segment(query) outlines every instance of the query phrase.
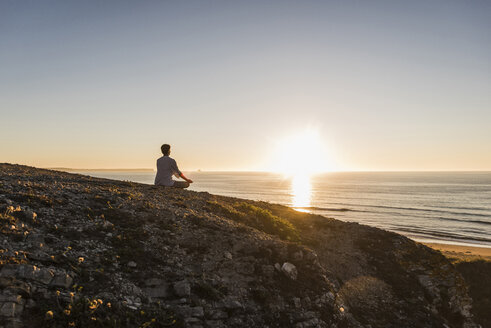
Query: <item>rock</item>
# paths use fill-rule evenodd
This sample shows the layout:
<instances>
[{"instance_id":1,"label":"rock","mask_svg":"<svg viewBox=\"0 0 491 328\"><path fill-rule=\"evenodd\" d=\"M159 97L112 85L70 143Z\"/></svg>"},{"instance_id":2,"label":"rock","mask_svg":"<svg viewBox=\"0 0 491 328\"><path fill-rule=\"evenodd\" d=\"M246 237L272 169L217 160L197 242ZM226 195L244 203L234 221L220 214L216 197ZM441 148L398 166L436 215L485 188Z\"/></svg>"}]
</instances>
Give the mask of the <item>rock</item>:
<instances>
[{"instance_id":1,"label":"rock","mask_svg":"<svg viewBox=\"0 0 491 328\"><path fill-rule=\"evenodd\" d=\"M191 287L189 283L185 280L184 280L174 284L174 290L176 294L177 295L181 297L185 297L189 296L191 291Z\"/></svg>"},{"instance_id":2,"label":"rock","mask_svg":"<svg viewBox=\"0 0 491 328\"><path fill-rule=\"evenodd\" d=\"M183 317L187 318L192 317L196 318L200 318L204 317L204 312L203 307L198 306L196 307L191 307L186 305L184 306L179 306L177 309L178 313L182 315Z\"/></svg>"},{"instance_id":3,"label":"rock","mask_svg":"<svg viewBox=\"0 0 491 328\"><path fill-rule=\"evenodd\" d=\"M127 282L129 283L124 283L121 287L121 291L125 293L126 295L135 296L141 296L142 294L142 290L137 286L133 283Z\"/></svg>"},{"instance_id":4,"label":"rock","mask_svg":"<svg viewBox=\"0 0 491 328\"><path fill-rule=\"evenodd\" d=\"M228 318L228 316L227 312L223 311L224 310L220 310L216 309L218 310L211 310L209 315L211 319L215 320L226 319Z\"/></svg>"},{"instance_id":5,"label":"rock","mask_svg":"<svg viewBox=\"0 0 491 328\"><path fill-rule=\"evenodd\" d=\"M184 322L186 325L186 327L195 328L202 328L202 325L200 325L201 321L200 319L193 317L186 317L188 318L184 318Z\"/></svg>"},{"instance_id":6,"label":"rock","mask_svg":"<svg viewBox=\"0 0 491 328\"><path fill-rule=\"evenodd\" d=\"M418 275L417 277L419 282L433 298L438 299L439 299L440 295L439 294L439 289L433 284L433 280L431 279L429 275Z\"/></svg>"},{"instance_id":7,"label":"rock","mask_svg":"<svg viewBox=\"0 0 491 328\"><path fill-rule=\"evenodd\" d=\"M300 250L292 254L292 260L295 261L299 261L303 259L303 252Z\"/></svg>"},{"instance_id":8,"label":"rock","mask_svg":"<svg viewBox=\"0 0 491 328\"><path fill-rule=\"evenodd\" d=\"M318 318L314 318L303 322L300 322L295 325L295 328L310 328L319 327L319 324L320 322Z\"/></svg>"},{"instance_id":9,"label":"rock","mask_svg":"<svg viewBox=\"0 0 491 328\"><path fill-rule=\"evenodd\" d=\"M144 292L150 297L155 298L166 298L170 296L170 294L169 285L165 284L160 284L162 285L152 287L150 288L144 288Z\"/></svg>"},{"instance_id":10,"label":"rock","mask_svg":"<svg viewBox=\"0 0 491 328\"><path fill-rule=\"evenodd\" d=\"M224 328L228 327L221 321L217 320L206 320L205 323L206 327L213 328Z\"/></svg>"},{"instance_id":11,"label":"rock","mask_svg":"<svg viewBox=\"0 0 491 328\"><path fill-rule=\"evenodd\" d=\"M263 265L261 268L262 274L267 277L272 278L274 276L275 272L275 267L271 265Z\"/></svg>"},{"instance_id":12,"label":"rock","mask_svg":"<svg viewBox=\"0 0 491 328\"><path fill-rule=\"evenodd\" d=\"M230 310L242 308L242 304L239 301L231 299L228 299L223 301L223 305L226 309Z\"/></svg>"},{"instance_id":13,"label":"rock","mask_svg":"<svg viewBox=\"0 0 491 328\"><path fill-rule=\"evenodd\" d=\"M163 284L165 282L161 279L157 278L150 278L145 281L145 285L148 286L158 286Z\"/></svg>"},{"instance_id":14,"label":"rock","mask_svg":"<svg viewBox=\"0 0 491 328\"><path fill-rule=\"evenodd\" d=\"M92 308L97 301L98 313L111 315L131 311L135 320L148 323L155 314L177 314L182 327L233 327L237 328L275 326L304 328L351 327L456 327L475 328L466 283L448 260L439 254L406 238L371 227L303 214L279 205L127 182L107 180L0 163L0 214L5 231L0 236L2 263L0 267L0 328L33 327L33 314L41 321L47 312L45 326L65 326L73 320L61 313L67 306L89 297ZM294 227L301 236L302 240L285 240L275 233ZM357 277L371 277L387 284L372 284ZM130 320L120 326L129 327L137 323ZM293 226L283 227L283 220L292 222ZM482 305L479 299L473 304Z\"/></svg>"},{"instance_id":15,"label":"rock","mask_svg":"<svg viewBox=\"0 0 491 328\"><path fill-rule=\"evenodd\" d=\"M7 302L13 302L19 304L23 304L23 300L21 295L11 295L7 293L8 294L0 294L0 303Z\"/></svg>"},{"instance_id":16,"label":"rock","mask_svg":"<svg viewBox=\"0 0 491 328\"><path fill-rule=\"evenodd\" d=\"M20 265L17 271L17 275L21 278L33 280L41 283L47 285L53 280L54 274L51 270L45 268L41 268L31 265Z\"/></svg>"},{"instance_id":17,"label":"rock","mask_svg":"<svg viewBox=\"0 0 491 328\"><path fill-rule=\"evenodd\" d=\"M15 302L4 302L0 309L0 315L6 317L14 317L22 313L23 309L23 305L19 304Z\"/></svg>"},{"instance_id":18,"label":"rock","mask_svg":"<svg viewBox=\"0 0 491 328\"><path fill-rule=\"evenodd\" d=\"M26 209L24 212L26 219L34 221L37 219L37 213L36 213L29 209Z\"/></svg>"},{"instance_id":19,"label":"rock","mask_svg":"<svg viewBox=\"0 0 491 328\"><path fill-rule=\"evenodd\" d=\"M0 277L10 277L14 276L18 269L18 266L13 264L7 264L3 266L0 272Z\"/></svg>"},{"instance_id":20,"label":"rock","mask_svg":"<svg viewBox=\"0 0 491 328\"><path fill-rule=\"evenodd\" d=\"M62 273L56 275L51 283L51 285L57 287L68 288L72 285L73 281L73 278L67 274L66 273Z\"/></svg>"},{"instance_id":21,"label":"rock","mask_svg":"<svg viewBox=\"0 0 491 328\"><path fill-rule=\"evenodd\" d=\"M32 244L36 247L40 247L44 246L45 242L44 238L45 237L40 234L34 233L33 234L29 234L26 241Z\"/></svg>"},{"instance_id":22,"label":"rock","mask_svg":"<svg viewBox=\"0 0 491 328\"><path fill-rule=\"evenodd\" d=\"M292 264L288 262L286 262L282 265L281 269L284 274L289 278L293 280L296 280L297 278L298 272L295 266L295 265Z\"/></svg>"},{"instance_id":23,"label":"rock","mask_svg":"<svg viewBox=\"0 0 491 328\"><path fill-rule=\"evenodd\" d=\"M30 299L28 300L27 301L25 307L29 309L34 308L38 305L37 304L34 300Z\"/></svg>"},{"instance_id":24,"label":"rock","mask_svg":"<svg viewBox=\"0 0 491 328\"><path fill-rule=\"evenodd\" d=\"M293 303L293 304L295 308L300 308L301 306L301 302L300 298L296 297L292 299Z\"/></svg>"},{"instance_id":25,"label":"rock","mask_svg":"<svg viewBox=\"0 0 491 328\"><path fill-rule=\"evenodd\" d=\"M199 307L192 307L191 310L191 316L195 317L199 317L200 318L204 316L204 312L203 307L197 306Z\"/></svg>"},{"instance_id":26,"label":"rock","mask_svg":"<svg viewBox=\"0 0 491 328\"><path fill-rule=\"evenodd\" d=\"M318 257L316 253L313 251L310 251L306 252L306 253L304 257L306 261L307 260L309 262L314 262L316 261Z\"/></svg>"},{"instance_id":27,"label":"rock","mask_svg":"<svg viewBox=\"0 0 491 328\"><path fill-rule=\"evenodd\" d=\"M107 229L109 228L113 228L114 226L114 224L106 220L105 220L102 225L102 227Z\"/></svg>"},{"instance_id":28,"label":"rock","mask_svg":"<svg viewBox=\"0 0 491 328\"><path fill-rule=\"evenodd\" d=\"M236 271L241 274L246 275L250 275L254 274L255 270L255 267L253 262L252 261L250 262L242 262L236 263Z\"/></svg>"}]
</instances>

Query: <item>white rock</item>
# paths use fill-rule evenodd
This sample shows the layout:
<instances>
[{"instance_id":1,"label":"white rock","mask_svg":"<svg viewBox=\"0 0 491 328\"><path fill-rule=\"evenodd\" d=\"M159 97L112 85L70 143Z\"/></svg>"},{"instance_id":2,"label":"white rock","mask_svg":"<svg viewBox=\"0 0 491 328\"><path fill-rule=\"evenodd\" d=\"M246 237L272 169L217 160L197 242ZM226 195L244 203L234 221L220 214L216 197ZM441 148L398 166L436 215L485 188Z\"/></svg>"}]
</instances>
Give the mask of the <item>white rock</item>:
<instances>
[{"instance_id":1,"label":"white rock","mask_svg":"<svg viewBox=\"0 0 491 328\"><path fill-rule=\"evenodd\" d=\"M281 269L284 274L288 277L293 280L296 280L297 278L298 272L295 266L295 265L292 264L288 262L286 262L282 265Z\"/></svg>"}]
</instances>

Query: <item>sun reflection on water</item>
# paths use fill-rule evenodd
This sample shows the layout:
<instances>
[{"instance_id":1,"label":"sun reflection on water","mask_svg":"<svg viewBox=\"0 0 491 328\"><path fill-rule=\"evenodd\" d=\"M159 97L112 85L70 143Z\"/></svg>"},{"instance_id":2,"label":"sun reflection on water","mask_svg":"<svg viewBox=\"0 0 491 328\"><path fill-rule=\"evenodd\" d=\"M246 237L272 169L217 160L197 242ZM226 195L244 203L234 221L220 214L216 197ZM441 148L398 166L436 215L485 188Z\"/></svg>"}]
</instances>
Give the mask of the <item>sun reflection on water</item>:
<instances>
[{"instance_id":1,"label":"sun reflection on water","mask_svg":"<svg viewBox=\"0 0 491 328\"><path fill-rule=\"evenodd\" d=\"M299 211L306 212L310 212L309 207L311 206L312 188L310 178L310 176L306 175L296 175L291 178L291 187L292 203L292 207Z\"/></svg>"}]
</instances>

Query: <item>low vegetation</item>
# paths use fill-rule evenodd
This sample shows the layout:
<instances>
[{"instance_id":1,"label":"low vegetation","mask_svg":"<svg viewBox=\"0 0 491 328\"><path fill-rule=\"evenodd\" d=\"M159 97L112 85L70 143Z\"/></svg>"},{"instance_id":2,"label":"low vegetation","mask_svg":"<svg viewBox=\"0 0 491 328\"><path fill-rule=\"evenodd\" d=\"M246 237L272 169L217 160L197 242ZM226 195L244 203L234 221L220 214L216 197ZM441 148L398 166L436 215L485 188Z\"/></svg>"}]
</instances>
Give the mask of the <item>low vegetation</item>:
<instances>
[{"instance_id":1,"label":"low vegetation","mask_svg":"<svg viewBox=\"0 0 491 328\"><path fill-rule=\"evenodd\" d=\"M300 239L299 234L295 227L287 220L272 214L271 211L253 205L246 202L237 202L232 205L225 204L214 201L208 201L209 208L214 213L239 222L269 234L277 236L284 240L295 241L299 241Z\"/></svg>"}]
</instances>

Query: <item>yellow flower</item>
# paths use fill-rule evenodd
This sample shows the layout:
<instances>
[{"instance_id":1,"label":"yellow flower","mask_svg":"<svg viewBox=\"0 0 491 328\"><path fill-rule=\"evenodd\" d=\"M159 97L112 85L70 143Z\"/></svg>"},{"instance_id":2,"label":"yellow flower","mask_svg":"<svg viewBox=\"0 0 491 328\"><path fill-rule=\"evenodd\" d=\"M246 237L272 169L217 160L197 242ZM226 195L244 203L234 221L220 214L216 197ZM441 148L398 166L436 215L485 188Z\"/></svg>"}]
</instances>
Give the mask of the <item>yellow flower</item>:
<instances>
[{"instance_id":1,"label":"yellow flower","mask_svg":"<svg viewBox=\"0 0 491 328\"><path fill-rule=\"evenodd\" d=\"M65 315L69 316L71 312L69 309L65 309L64 312Z\"/></svg>"},{"instance_id":2,"label":"yellow flower","mask_svg":"<svg viewBox=\"0 0 491 328\"><path fill-rule=\"evenodd\" d=\"M57 297L58 296L60 296L60 291L58 289L56 292Z\"/></svg>"},{"instance_id":3,"label":"yellow flower","mask_svg":"<svg viewBox=\"0 0 491 328\"><path fill-rule=\"evenodd\" d=\"M45 315L46 320L50 320L53 319L53 311L47 311Z\"/></svg>"}]
</instances>

